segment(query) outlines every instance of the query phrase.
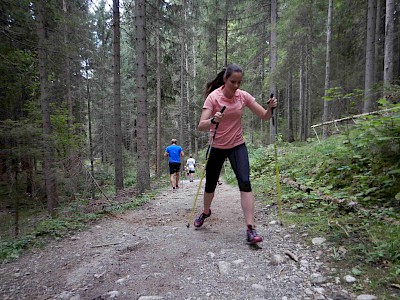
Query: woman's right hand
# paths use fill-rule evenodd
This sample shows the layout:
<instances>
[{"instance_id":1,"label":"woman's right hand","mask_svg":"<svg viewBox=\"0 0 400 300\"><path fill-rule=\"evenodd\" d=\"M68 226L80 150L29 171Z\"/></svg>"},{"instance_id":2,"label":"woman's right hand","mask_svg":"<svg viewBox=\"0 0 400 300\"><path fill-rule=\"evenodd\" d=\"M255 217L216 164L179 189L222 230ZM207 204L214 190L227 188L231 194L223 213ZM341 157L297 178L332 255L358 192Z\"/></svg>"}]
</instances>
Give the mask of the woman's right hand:
<instances>
[{"instance_id":1,"label":"woman's right hand","mask_svg":"<svg viewBox=\"0 0 400 300\"><path fill-rule=\"evenodd\" d=\"M218 111L218 112L215 113L214 117L213 117L215 122L218 123L222 120L223 116L223 113L222 113Z\"/></svg>"}]
</instances>

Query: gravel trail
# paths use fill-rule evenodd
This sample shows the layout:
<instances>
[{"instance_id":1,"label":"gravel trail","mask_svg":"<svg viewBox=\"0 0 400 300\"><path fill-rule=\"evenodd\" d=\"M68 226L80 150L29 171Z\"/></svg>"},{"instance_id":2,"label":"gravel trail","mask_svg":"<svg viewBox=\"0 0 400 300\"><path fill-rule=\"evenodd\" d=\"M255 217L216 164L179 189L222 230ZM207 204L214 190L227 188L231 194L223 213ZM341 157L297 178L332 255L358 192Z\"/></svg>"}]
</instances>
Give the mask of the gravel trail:
<instances>
[{"instance_id":1,"label":"gravel trail","mask_svg":"<svg viewBox=\"0 0 400 300\"><path fill-rule=\"evenodd\" d=\"M0 266L0 299L63 299L67 300L98 299L135 299L146 300L169 299L276 299L284 300L297 299L356 299L357 295L349 293L350 288L324 260L328 256L329 248L325 243L314 245L303 229L295 226L280 226L277 221L275 208L267 207L256 201L256 224L258 232L265 238L260 247L250 246L245 243L245 229L238 188L225 183L217 187L211 215L200 229L195 229L191 220L190 229L186 226L199 181L192 182L182 181L182 187L175 192L166 189L154 199L137 210L102 219L83 231L57 241L53 241L43 249L33 249L19 259ZM197 205L196 216L200 210L203 187Z\"/></svg>"}]
</instances>

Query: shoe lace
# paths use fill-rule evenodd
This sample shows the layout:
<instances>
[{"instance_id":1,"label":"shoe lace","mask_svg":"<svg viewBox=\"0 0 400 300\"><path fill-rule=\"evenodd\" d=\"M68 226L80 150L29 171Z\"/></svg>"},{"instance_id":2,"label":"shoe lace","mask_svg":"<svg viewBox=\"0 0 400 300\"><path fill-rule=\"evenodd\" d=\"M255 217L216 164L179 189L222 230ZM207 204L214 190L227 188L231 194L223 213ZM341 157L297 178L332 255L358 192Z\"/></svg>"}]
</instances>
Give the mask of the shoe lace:
<instances>
[{"instance_id":1,"label":"shoe lace","mask_svg":"<svg viewBox=\"0 0 400 300\"><path fill-rule=\"evenodd\" d=\"M250 230L250 233L253 237L258 236L258 232L257 234L256 230Z\"/></svg>"},{"instance_id":2,"label":"shoe lace","mask_svg":"<svg viewBox=\"0 0 400 300\"><path fill-rule=\"evenodd\" d=\"M200 219L204 221L207 217L207 215L203 212L199 217L198 219Z\"/></svg>"},{"instance_id":3,"label":"shoe lace","mask_svg":"<svg viewBox=\"0 0 400 300\"><path fill-rule=\"evenodd\" d=\"M202 212L200 216L199 215L198 220L202 220L203 221L210 216L210 214L208 215L203 212Z\"/></svg>"},{"instance_id":4,"label":"shoe lace","mask_svg":"<svg viewBox=\"0 0 400 300\"><path fill-rule=\"evenodd\" d=\"M248 227L248 232L249 234L252 238L258 236L258 234L254 228L250 227Z\"/></svg>"}]
</instances>

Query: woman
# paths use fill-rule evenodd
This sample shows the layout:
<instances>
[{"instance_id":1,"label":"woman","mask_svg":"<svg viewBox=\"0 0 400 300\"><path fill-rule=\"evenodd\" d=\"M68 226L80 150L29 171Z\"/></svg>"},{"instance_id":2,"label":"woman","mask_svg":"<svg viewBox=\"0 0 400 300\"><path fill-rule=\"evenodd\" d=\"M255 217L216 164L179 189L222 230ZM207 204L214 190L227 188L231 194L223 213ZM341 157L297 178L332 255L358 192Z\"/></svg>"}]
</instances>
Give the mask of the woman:
<instances>
[{"instance_id":1,"label":"woman","mask_svg":"<svg viewBox=\"0 0 400 300\"><path fill-rule=\"evenodd\" d=\"M269 99L267 110L255 101L255 98L245 91L239 89L243 79L243 71L239 66L232 64L220 72L215 79L206 85L204 105L198 127L199 131L206 131L211 129L211 136L213 136L214 124L219 123L218 127L218 131L213 142L206 168L206 180L204 196L204 207L202 212L194 222L194 227L199 227L203 225L205 219L211 215L210 207L214 197L214 193L219 177L222 166L226 158L228 158L237 178L241 197L241 204L246 224L246 234L247 242L251 244L262 242L262 237L256 233L254 222L254 196L252 192L250 181L250 169L247 148L244 142L241 121L243 111L246 106L255 114L264 120L270 119L272 115L272 109L277 106L277 100L274 98ZM222 106L226 106L225 112L221 113Z\"/></svg>"}]
</instances>

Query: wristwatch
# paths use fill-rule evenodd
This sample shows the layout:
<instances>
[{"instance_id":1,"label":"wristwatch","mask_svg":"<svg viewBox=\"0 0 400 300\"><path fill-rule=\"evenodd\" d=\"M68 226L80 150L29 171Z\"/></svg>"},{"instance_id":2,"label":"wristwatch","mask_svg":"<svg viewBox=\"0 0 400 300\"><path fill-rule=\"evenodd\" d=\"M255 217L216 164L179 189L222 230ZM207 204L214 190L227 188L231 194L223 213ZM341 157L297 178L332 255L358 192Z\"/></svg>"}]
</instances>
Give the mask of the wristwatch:
<instances>
[{"instance_id":1,"label":"wristwatch","mask_svg":"<svg viewBox=\"0 0 400 300\"><path fill-rule=\"evenodd\" d=\"M212 118L211 119L211 123L213 124L217 124L217 122L216 122L214 117Z\"/></svg>"}]
</instances>

